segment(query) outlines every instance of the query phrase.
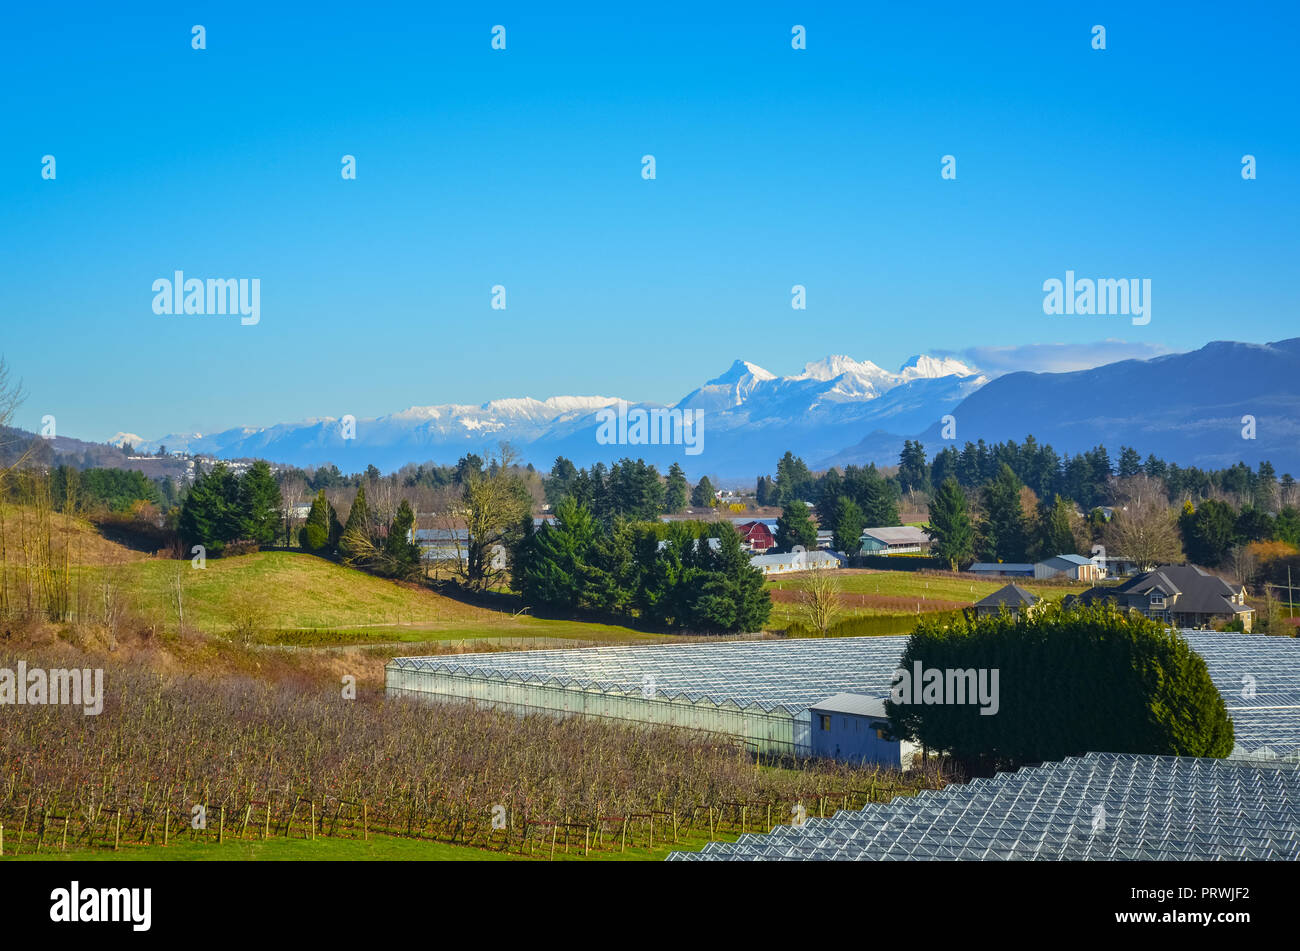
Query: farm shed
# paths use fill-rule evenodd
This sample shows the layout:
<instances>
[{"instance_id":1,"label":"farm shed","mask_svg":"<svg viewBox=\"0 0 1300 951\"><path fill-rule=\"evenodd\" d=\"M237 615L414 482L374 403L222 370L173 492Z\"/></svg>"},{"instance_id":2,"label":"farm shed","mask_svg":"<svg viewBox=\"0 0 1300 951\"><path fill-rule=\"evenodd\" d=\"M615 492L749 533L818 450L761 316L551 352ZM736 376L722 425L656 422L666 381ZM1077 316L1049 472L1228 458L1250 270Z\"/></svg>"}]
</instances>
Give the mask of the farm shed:
<instances>
[{"instance_id":1,"label":"farm shed","mask_svg":"<svg viewBox=\"0 0 1300 951\"><path fill-rule=\"evenodd\" d=\"M886 527L868 527L863 530L861 538L863 554L885 555L919 553L928 549L932 539L921 529L914 526L888 526Z\"/></svg>"},{"instance_id":2,"label":"farm shed","mask_svg":"<svg viewBox=\"0 0 1300 951\"><path fill-rule=\"evenodd\" d=\"M916 749L915 744L893 737L883 699L856 693L839 693L815 704L810 708L812 755L858 763L870 763L897 768L909 768Z\"/></svg>"},{"instance_id":3,"label":"farm shed","mask_svg":"<svg viewBox=\"0 0 1300 951\"><path fill-rule=\"evenodd\" d=\"M972 574L988 576L1011 576L1034 577L1034 565L1027 563L984 563L976 562L966 570Z\"/></svg>"}]
</instances>

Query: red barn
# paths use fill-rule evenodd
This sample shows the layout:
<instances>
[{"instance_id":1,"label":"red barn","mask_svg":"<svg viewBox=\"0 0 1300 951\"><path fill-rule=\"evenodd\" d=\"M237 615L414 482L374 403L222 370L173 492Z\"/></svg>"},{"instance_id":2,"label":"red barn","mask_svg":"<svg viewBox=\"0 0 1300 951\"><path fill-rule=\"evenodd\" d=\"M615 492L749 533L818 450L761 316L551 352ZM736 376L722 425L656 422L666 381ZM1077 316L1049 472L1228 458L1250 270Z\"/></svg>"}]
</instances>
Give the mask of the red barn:
<instances>
[{"instance_id":1,"label":"red barn","mask_svg":"<svg viewBox=\"0 0 1300 951\"><path fill-rule=\"evenodd\" d=\"M775 541L771 529L764 523L760 521L749 521L737 525L736 529L740 534L744 545L752 551L763 552L775 547Z\"/></svg>"}]
</instances>

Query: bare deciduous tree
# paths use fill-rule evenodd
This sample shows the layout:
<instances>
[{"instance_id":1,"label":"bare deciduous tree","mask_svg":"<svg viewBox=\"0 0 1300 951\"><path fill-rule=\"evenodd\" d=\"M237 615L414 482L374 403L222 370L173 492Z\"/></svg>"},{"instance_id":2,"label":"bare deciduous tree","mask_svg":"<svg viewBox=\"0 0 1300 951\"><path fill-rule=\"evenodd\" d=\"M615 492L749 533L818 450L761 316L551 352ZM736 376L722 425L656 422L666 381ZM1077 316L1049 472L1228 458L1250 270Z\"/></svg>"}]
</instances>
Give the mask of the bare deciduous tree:
<instances>
[{"instance_id":1,"label":"bare deciduous tree","mask_svg":"<svg viewBox=\"0 0 1300 951\"><path fill-rule=\"evenodd\" d=\"M808 626L826 636L829 629L841 613L840 594L840 583L838 577L823 569L810 569L799 582L797 588L798 615Z\"/></svg>"},{"instance_id":2,"label":"bare deciduous tree","mask_svg":"<svg viewBox=\"0 0 1300 951\"><path fill-rule=\"evenodd\" d=\"M1257 558L1247 545L1238 545L1229 550L1229 562L1234 576L1241 585L1252 585L1258 573Z\"/></svg>"},{"instance_id":3,"label":"bare deciduous tree","mask_svg":"<svg viewBox=\"0 0 1300 951\"><path fill-rule=\"evenodd\" d=\"M1185 559L1178 529L1176 512L1169 505L1163 481L1141 474L1116 481L1114 485L1116 504L1114 512L1103 533L1102 540L1109 556L1131 559L1141 570L1148 570L1162 563L1178 563Z\"/></svg>"}]
</instances>

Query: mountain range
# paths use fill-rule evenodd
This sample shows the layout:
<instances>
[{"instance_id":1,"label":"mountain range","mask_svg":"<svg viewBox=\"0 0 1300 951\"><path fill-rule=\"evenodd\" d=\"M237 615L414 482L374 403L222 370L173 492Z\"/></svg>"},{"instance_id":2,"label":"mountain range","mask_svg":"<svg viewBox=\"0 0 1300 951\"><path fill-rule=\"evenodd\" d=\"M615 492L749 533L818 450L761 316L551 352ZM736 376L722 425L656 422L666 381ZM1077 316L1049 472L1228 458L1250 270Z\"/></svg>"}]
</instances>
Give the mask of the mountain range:
<instances>
[{"instance_id":1,"label":"mountain range","mask_svg":"<svg viewBox=\"0 0 1300 951\"><path fill-rule=\"evenodd\" d=\"M483 454L507 440L528 460L544 470L561 454L581 467L632 455L666 467L678 461L692 479L704 475L738 482L772 470L778 457L788 449L814 466L896 462L904 438L920 438L932 455L951 433L958 447L969 441L1022 440L1028 433L1062 452L1078 452L1100 443L1116 452L1121 444L1183 464L1213 467L1269 459L1279 471L1300 471L1300 337L1268 344L1213 342L1193 352L1125 360L1075 372L1014 372L995 377L953 357L916 356L894 371L842 355L807 364L801 374L782 378L742 359L670 407L703 412L701 452L686 454L683 445L605 445L596 440L601 418L621 403L618 397L569 396L499 399L480 405L416 406L390 415L355 420L355 438L345 439L341 420L330 417L208 434L172 434L151 442L118 433L146 452L161 445L228 458L255 457L306 466L332 462L348 472L372 463L387 471L409 462L453 462L468 451ZM627 400L628 411L665 406ZM1253 438L1242 438L1249 427L1242 417L1254 417ZM953 416L946 434L942 417Z\"/></svg>"}]
</instances>

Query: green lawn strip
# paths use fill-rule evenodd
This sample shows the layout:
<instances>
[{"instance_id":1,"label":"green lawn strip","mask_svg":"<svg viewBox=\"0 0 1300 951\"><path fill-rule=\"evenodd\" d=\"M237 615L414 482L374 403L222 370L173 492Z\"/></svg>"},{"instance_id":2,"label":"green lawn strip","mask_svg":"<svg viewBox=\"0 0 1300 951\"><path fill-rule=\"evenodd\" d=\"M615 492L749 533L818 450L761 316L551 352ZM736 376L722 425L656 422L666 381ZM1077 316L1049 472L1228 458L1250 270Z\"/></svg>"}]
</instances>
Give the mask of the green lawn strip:
<instances>
[{"instance_id":1,"label":"green lawn strip","mask_svg":"<svg viewBox=\"0 0 1300 951\"><path fill-rule=\"evenodd\" d=\"M550 842L535 838L533 855L394 836L373 835L367 840L321 836L316 839L275 837L269 840L231 838L220 844L210 838L191 840L182 834L167 845L123 844L118 851L103 848L6 855L1 861L433 861L549 861ZM654 849L646 848L643 832L639 834L640 845L631 845L622 853L607 835L605 847L583 856L583 841L571 834L566 855L562 834L557 840L555 855L556 861L660 861L673 851L699 851L709 842L707 835L682 836L678 843L656 841ZM721 841L734 841L737 835L722 833L716 837Z\"/></svg>"}]
</instances>

